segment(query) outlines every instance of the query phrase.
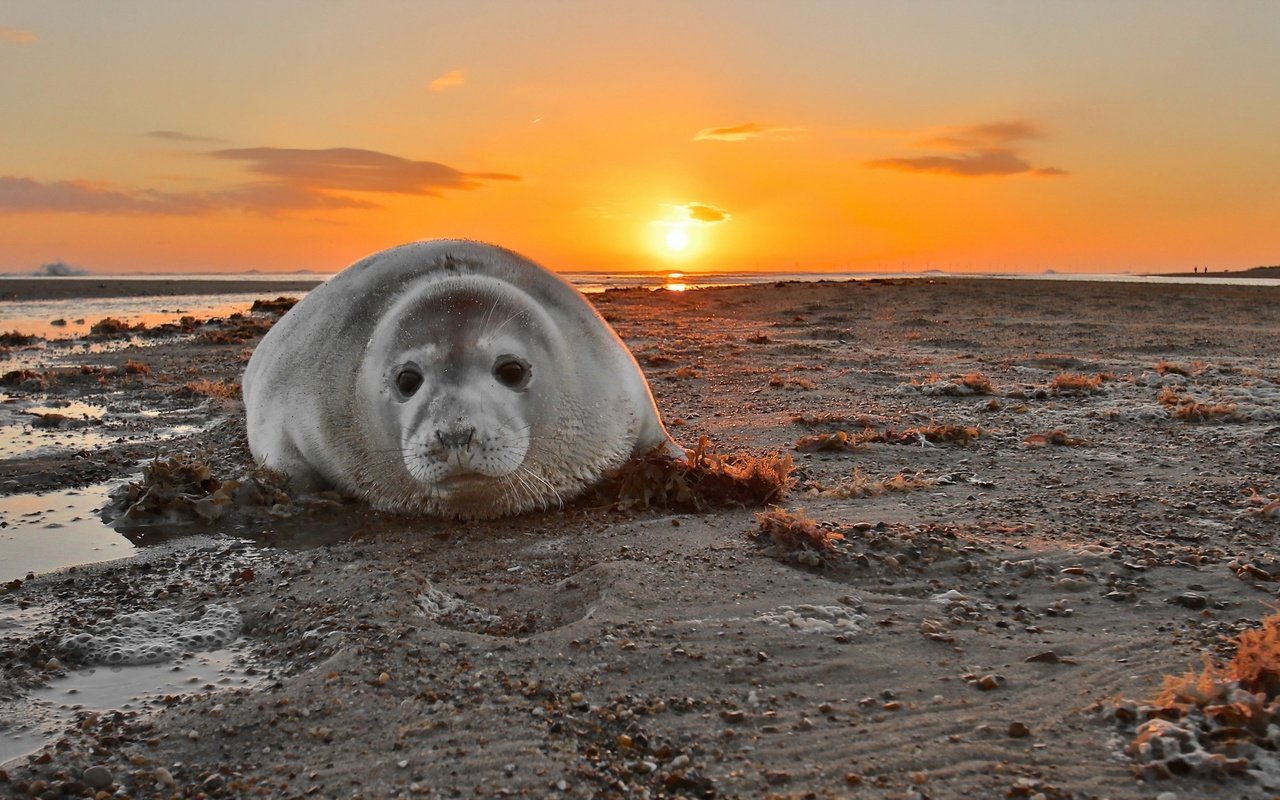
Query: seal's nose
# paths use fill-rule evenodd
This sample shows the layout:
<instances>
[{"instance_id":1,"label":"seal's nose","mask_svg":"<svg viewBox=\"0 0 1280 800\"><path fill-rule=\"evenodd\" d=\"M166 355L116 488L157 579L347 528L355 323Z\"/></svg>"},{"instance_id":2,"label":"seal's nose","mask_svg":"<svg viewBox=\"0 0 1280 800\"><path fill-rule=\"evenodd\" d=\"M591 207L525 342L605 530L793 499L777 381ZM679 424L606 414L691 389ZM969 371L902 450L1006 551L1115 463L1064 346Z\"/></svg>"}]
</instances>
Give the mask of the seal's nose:
<instances>
[{"instance_id":1,"label":"seal's nose","mask_svg":"<svg viewBox=\"0 0 1280 800\"><path fill-rule=\"evenodd\" d=\"M446 451L468 449L475 433L475 427L453 429L449 431L437 430L435 435L438 442Z\"/></svg>"}]
</instances>

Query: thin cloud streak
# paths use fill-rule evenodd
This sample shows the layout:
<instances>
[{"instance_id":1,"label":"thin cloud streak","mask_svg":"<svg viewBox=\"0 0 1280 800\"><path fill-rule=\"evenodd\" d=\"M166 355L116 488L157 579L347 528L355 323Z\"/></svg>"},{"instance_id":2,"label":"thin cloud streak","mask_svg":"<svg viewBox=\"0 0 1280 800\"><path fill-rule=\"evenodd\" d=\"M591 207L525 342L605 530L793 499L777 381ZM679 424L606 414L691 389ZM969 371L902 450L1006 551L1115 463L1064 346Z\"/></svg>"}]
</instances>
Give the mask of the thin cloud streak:
<instances>
[{"instance_id":1,"label":"thin cloud streak","mask_svg":"<svg viewBox=\"0 0 1280 800\"><path fill-rule=\"evenodd\" d=\"M152 190L123 190L83 180L42 182L29 178L0 176L0 213L66 213L169 216L199 216L230 210L270 215L288 211L354 209L374 209L380 206L370 202L339 196L326 195L279 183L247 184L213 192L164 192Z\"/></svg>"},{"instance_id":2,"label":"thin cloud streak","mask_svg":"<svg viewBox=\"0 0 1280 800\"><path fill-rule=\"evenodd\" d=\"M168 130L154 130L146 133L147 137L162 139L172 141L190 143L211 143L216 144L225 143L225 140L213 137L188 134L180 131Z\"/></svg>"},{"instance_id":3,"label":"thin cloud streak","mask_svg":"<svg viewBox=\"0 0 1280 800\"><path fill-rule=\"evenodd\" d=\"M933 155L876 159L864 162L865 166L902 172L938 174L960 177L1000 177L1021 174L1041 176L1065 176L1071 173L1058 167L1035 167L1020 155L1019 144L1029 140L1045 139L1046 135L1040 127L1031 122L1015 120L985 123L948 129L921 139L918 146L952 152L947 155Z\"/></svg>"},{"instance_id":4,"label":"thin cloud streak","mask_svg":"<svg viewBox=\"0 0 1280 800\"><path fill-rule=\"evenodd\" d=\"M23 29L4 27L0 27L0 40L16 44L31 44L39 41L39 37L33 32Z\"/></svg>"},{"instance_id":5,"label":"thin cloud streak","mask_svg":"<svg viewBox=\"0 0 1280 800\"><path fill-rule=\"evenodd\" d=\"M744 141L752 139L782 139L793 138L803 133L803 129L756 123L751 122L736 125L703 129L694 135L693 141Z\"/></svg>"},{"instance_id":6,"label":"thin cloud streak","mask_svg":"<svg viewBox=\"0 0 1280 800\"><path fill-rule=\"evenodd\" d=\"M415 161L379 152L353 148L336 148L315 150L265 147L218 150L208 154L212 157L245 162L251 171L283 180L290 184L314 190L356 191L422 195L438 197L443 189L468 190L480 188L485 181L520 181L519 176L501 173L466 173L437 162Z\"/></svg>"},{"instance_id":7,"label":"thin cloud streak","mask_svg":"<svg viewBox=\"0 0 1280 800\"><path fill-rule=\"evenodd\" d=\"M733 218L729 212L708 204L695 202L668 206L674 218L662 223L668 225L682 226L690 223L708 225L721 223Z\"/></svg>"},{"instance_id":8,"label":"thin cloud streak","mask_svg":"<svg viewBox=\"0 0 1280 800\"><path fill-rule=\"evenodd\" d=\"M465 84L465 73L461 70L453 70L430 81L429 86L430 91L435 92L442 92Z\"/></svg>"},{"instance_id":9,"label":"thin cloud streak","mask_svg":"<svg viewBox=\"0 0 1280 800\"><path fill-rule=\"evenodd\" d=\"M249 170L267 179L210 191L167 192L150 189L128 189L86 180L41 181L28 177L0 176L0 213L64 213L195 216L230 210L269 215L292 211L369 210L383 207L370 199L348 197L347 192L365 192L440 197L445 190L475 190L490 181L520 180L519 176L501 173L467 173L437 162L414 161L374 151L351 148L337 148L316 150L262 147L218 150L204 154L209 157L246 163ZM163 139L189 141L203 139L172 131L156 131L149 134Z\"/></svg>"}]
</instances>

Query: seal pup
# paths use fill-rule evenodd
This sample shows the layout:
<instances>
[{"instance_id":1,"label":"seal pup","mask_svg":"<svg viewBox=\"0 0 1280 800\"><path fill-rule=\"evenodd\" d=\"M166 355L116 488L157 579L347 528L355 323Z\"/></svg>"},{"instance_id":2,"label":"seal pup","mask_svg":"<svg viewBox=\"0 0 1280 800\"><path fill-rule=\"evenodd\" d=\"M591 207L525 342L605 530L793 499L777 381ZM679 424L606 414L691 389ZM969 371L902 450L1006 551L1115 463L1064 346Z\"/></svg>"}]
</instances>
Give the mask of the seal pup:
<instances>
[{"instance_id":1,"label":"seal pup","mask_svg":"<svg viewBox=\"0 0 1280 800\"><path fill-rule=\"evenodd\" d=\"M664 427L639 365L614 331L578 291L560 277L509 250L470 241L444 240L406 244L368 256L311 291L275 324L253 352L242 380L250 451L260 464L286 473L303 490L334 488L382 510L460 518L490 518L561 504L631 458L663 447L672 458L685 457Z\"/></svg>"}]
</instances>

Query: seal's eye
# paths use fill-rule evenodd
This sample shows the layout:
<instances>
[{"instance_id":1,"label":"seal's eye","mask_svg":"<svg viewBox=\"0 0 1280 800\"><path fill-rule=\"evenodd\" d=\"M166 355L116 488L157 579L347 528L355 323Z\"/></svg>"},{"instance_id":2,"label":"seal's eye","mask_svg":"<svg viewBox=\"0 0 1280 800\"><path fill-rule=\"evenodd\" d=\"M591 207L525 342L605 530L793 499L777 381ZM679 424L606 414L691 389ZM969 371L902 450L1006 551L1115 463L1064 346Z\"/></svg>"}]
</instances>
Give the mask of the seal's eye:
<instances>
[{"instance_id":1,"label":"seal's eye","mask_svg":"<svg viewBox=\"0 0 1280 800\"><path fill-rule=\"evenodd\" d=\"M528 363L514 356L505 355L498 358L493 368L493 376L503 385L514 390L521 390L527 386L531 377L531 368Z\"/></svg>"},{"instance_id":2,"label":"seal's eye","mask_svg":"<svg viewBox=\"0 0 1280 800\"><path fill-rule=\"evenodd\" d=\"M397 373L395 377L395 383L400 394L406 397L413 396L423 383L423 376L416 368L404 368Z\"/></svg>"}]
</instances>

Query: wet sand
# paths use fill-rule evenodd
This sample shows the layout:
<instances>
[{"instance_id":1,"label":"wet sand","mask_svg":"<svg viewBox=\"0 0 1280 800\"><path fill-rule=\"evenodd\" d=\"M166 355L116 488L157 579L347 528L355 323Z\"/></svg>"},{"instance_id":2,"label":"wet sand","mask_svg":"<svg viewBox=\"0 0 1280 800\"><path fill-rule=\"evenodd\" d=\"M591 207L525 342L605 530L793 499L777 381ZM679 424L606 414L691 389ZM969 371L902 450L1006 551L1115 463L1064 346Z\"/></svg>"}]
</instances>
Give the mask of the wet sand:
<instances>
[{"instance_id":1,"label":"wet sand","mask_svg":"<svg viewBox=\"0 0 1280 800\"><path fill-rule=\"evenodd\" d=\"M1269 797L1280 776L1140 780L1122 749L1134 730L1113 713L1117 698L1148 699L1166 676L1199 667L1203 654L1224 655L1228 637L1254 626L1278 599L1277 516L1263 511L1280 493L1280 370L1275 355L1280 289L1201 284L1159 285L944 279L771 285L686 292L613 291L592 298L635 352L676 439L690 447L705 435L722 451L787 452L796 460L796 485L781 505L844 537L822 556L781 548L761 533L753 508L699 514L613 511L589 503L485 524L388 519L351 505L262 522L157 527L142 534L140 558L25 580L0 597L0 613L26 616L17 628L0 629L0 699L17 700L76 663L58 642L128 611L233 606L244 619L239 651L261 683L253 690L198 691L153 711L87 715L37 755L7 764L0 794L83 781L95 764L129 797L361 796L1043 798ZM253 340L173 343L84 357L84 368L110 370L132 359L151 371L59 377L39 391L91 403L114 391L216 420L210 429L167 445L106 445L86 456L4 461L6 495L136 474L139 459L185 451L229 478L249 468L238 398L185 392L194 380L236 384ZM843 431L865 444L830 450L796 449L801 439ZM216 535L190 545L171 537L188 529Z\"/></svg>"}]
</instances>

